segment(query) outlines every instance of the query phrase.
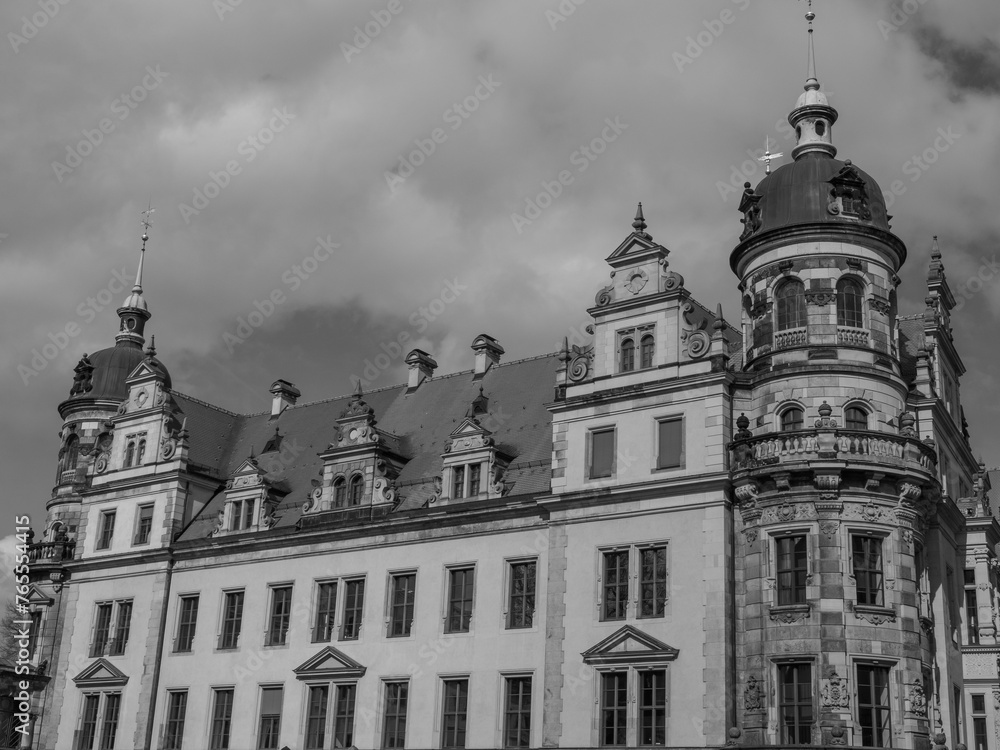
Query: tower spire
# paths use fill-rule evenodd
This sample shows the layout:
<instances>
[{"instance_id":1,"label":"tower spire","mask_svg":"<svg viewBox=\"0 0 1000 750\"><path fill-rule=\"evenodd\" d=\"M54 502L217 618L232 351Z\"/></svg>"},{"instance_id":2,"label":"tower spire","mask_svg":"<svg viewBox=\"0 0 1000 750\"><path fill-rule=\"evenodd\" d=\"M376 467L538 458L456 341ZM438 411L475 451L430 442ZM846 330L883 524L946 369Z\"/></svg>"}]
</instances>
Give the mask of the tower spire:
<instances>
[{"instance_id":1,"label":"tower spire","mask_svg":"<svg viewBox=\"0 0 1000 750\"><path fill-rule=\"evenodd\" d=\"M119 332L116 338L116 345L136 345L141 348L144 342L143 331L145 323L151 316L146 302L143 296L142 282L143 264L147 241L149 240L148 230L152 225L150 218L155 209L149 204L146 210L142 212L142 219L140 223L143 227L141 238L142 243L135 282L131 292L117 312L121 320Z\"/></svg>"},{"instance_id":2,"label":"tower spire","mask_svg":"<svg viewBox=\"0 0 1000 750\"><path fill-rule=\"evenodd\" d=\"M807 77L803 93L799 96L795 109L790 113L788 121L796 130L797 143L792 152L793 159L797 160L806 153L824 154L829 157L836 157L836 149L832 143L831 129L838 116L837 111L829 105L826 95L821 89L816 70L813 22L817 16L812 9L812 0L807 0L809 8L805 15L807 22Z\"/></svg>"},{"instance_id":3,"label":"tower spire","mask_svg":"<svg viewBox=\"0 0 1000 750\"><path fill-rule=\"evenodd\" d=\"M809 9L805 15L807 22L807 37L808 41L807 54L807 74L806 89L814 88L819 89L820 85L817 77L816 70L815 53L813 37L814 31L813 25L816 15L812 10L812 0L808 0Z\"/></svg>"}]
</instances>

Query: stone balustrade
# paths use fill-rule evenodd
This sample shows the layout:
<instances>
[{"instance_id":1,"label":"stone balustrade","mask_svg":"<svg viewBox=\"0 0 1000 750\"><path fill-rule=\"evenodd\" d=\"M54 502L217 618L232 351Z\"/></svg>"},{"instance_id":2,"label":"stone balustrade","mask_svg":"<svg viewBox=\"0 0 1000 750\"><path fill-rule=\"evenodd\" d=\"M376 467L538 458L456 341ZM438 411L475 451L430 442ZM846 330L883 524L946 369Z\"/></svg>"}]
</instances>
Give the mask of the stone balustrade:
<instances>
[{"instance_id":1,"label":"stone balustrade","mask_svg":"<svg viewBox=\"0 0 1000 750\"><path fill-rule=\"evenodd\" d=\"M814 429L769 434L736 440L730 444L733 470L750 469L769 465L820 459L856 460L893 463L892 459L917 465L926 472L934 474L937 460L935 450L915 438L882 432L839 429Z\"/></svg>"}]
</instances>

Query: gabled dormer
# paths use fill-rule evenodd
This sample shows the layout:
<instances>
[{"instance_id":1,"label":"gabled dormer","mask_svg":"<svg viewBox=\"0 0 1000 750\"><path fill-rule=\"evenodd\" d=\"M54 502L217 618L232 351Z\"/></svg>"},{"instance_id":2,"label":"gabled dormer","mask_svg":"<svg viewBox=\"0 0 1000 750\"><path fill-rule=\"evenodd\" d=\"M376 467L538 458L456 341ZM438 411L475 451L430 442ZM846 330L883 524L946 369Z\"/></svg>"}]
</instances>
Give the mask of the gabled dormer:
<instances>
[{"instance_id":1,"label":"gabled dormer","mask_svg":"<svg viewBox=\"0 0 1000 750\"><path fill-rule=\"evenodd\" d=\"M283 482L273 481L268 478L267 473L259 464L255 457L251 456L244 461L227 481L225 491L225 504L219 512L216 528L211 532L211 536L221 536L269 529L275 525L278 520L275 513L282 498L288 494Z\"/></svg>"},{"instance_id":2,"label":"gabled dormer","mask_svg":"<svg viewBox=\"0 0 1000 750\"><path fill-rule=\"evenodd\" d=\"M491 432L480 423L479 415L487 413L488 402L481 389L479 395L470 406L465 418L449 436L443 456L441 497L435 502L445 504L468 500L501 498L507 489L502 477L512 458L498 450Z\"/></svg>"}]
</instances>

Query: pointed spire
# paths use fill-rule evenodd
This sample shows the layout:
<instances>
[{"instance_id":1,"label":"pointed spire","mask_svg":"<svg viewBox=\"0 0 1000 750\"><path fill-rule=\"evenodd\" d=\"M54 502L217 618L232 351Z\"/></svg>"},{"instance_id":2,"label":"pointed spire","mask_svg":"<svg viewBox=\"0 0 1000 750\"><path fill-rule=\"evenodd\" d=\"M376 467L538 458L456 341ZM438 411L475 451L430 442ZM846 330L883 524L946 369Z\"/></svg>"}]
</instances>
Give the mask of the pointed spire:
<instances>
[{"instance_id":1,"label":"pointed spire","mask_svg":"<svg viewBox=\"0 0 1000 750\"><path fill-rule=\"evenodd\" d=\"M362 400L363 395L363 391L361 379L358 379L356 382L355 388L353 392L353 399L358 401Z\"/></svg>"},{"instance_id":2,"label":"pointed spire","mask_svg":"<svg viewBox=\"0 0 1000 750\"><path fill-rule=\"evenodd\" d=\"M151 358L155 357L156 353L155 344L155 336L151 335L150 342L146 350L147 357Z\"/></svg>"},{"instance_id":3,"label":"pointed spire","mask_svg":"<svg viewBox=\"0 0 1000 750\"><path fill-rule=\"evenodd\" d=\"M807 79L805 87L806 90L815 89L819 89L820 85L817 77L816 70L815 53L813 32L814 34L813 22L816 16L812 9L812 0L808 0L809 9L805 15L808 24L807 33L808 37L807 62Z\"/></svg>"},{"instance_id":4,"label":"pointed spire","mask_svg":"<svg viewBox=\"0 0 1000 750\"><path fill-rule=\"evenodd\" d=\"M131 292L117 312L121 320L119 332L116 338L116 345L136 345L141 348L144 341L143 332L145 323L151 316L146 302L143 296L142 283L142 277L144 256L148 239L148 230L152 225L149 219L154 210L150 207L142 213L144 218L140 223L144 228L141 238L142 244L135 282Z\"/></svg>"},{"instance_id":5,"label":"pointed spire","mask_svg":"<svg viewBox=\"0 0 1000 750\"><path fill-rule=\"evenodd\" d=\"M632 224L635 231L639 233L643 233L647 227L647 225L644 219L641 202L639 202L635 218Z\"/></svg>"},{"instance_id":6,"label":"pointed spire","mask_svg":"<svg viewBox=\"0 0 1000 750\"><path fill-rule=\"evenodd\" d=\"M795 108L789 116L788 121L796 130L797 142L791 156L796 159L806 153L821 153L832 157L836 156L836 149L832 143L831 130L838 117L836 110L829 105L826 94L822 91L816 72L816 66L813 22L817 16L812 9L812 0L808 0L809 9L805 15L807 22L807 77L803 93L799 96Z\"/></svg>"},{"instance_id":7,"label":"pointed spire","mask_svg":"<svg viewBox=\"0 0 1000 750\"><path fill-rule=\"evenodd\" d=\"M724 318L721 302L717 304L717 308L715 318L716 318L713 324L713 329L719 331L724 330L727 324Z\"/></svg>"}]
</instances>

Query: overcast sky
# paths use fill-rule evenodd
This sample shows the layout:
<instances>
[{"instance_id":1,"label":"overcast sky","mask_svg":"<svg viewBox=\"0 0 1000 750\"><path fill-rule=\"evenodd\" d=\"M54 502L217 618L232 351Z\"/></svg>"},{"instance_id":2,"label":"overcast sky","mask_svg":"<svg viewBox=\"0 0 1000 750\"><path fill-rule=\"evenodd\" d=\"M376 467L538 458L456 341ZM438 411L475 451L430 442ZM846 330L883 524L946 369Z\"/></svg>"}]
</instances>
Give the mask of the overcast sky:
<instances>
[{"instance_id":1,"label":"overcast sky","mask_svg":"<svg viewBox=\"0 0 1000 750\"><path fill-rule=\"evenodd\" d=\"M155 207L143 281L158 353L180 391L242 413L268 409L270 383L281 377L298 385L306 402L350 392L352 375L377 388L405 381L405 366L393 342L405 334L402 354L417 346L432 353L443 374L472 367L470 343L482 331L501 340L507 361L554 351L563 337L585 325L595 292L608 278L604 259L627 234L640 199L653 237L671 250L670 262L696 298L738 320L738 292L727 259L740 234L737 185L764 175L749 159L771 137L776 151L791 152L785 121L805 81L805 3L788 0L534 0L410 2L200 0L196 2L7 0L0 8L0 391L3 397L3 533L17 512L30 512L40 529L53 482L60 424L56 406L70 391L73 367L83 353L113 345L124 276L134 276L147 200ZM910 249L901 287L901 314L921 311L931 235L939 234L951 287L971 290L954 319L956 341L968 369L961 386L975 445L992 467L999 463L1000 274L991 268L1000 235L1000 4L993 0L908 0L904 3L817 0L818 76L841 116L832 133L841 158L850 158L888 189L896 182L893 227ZM549 185L542 210L528 206Z\"/></svg>"}]
</instances>

